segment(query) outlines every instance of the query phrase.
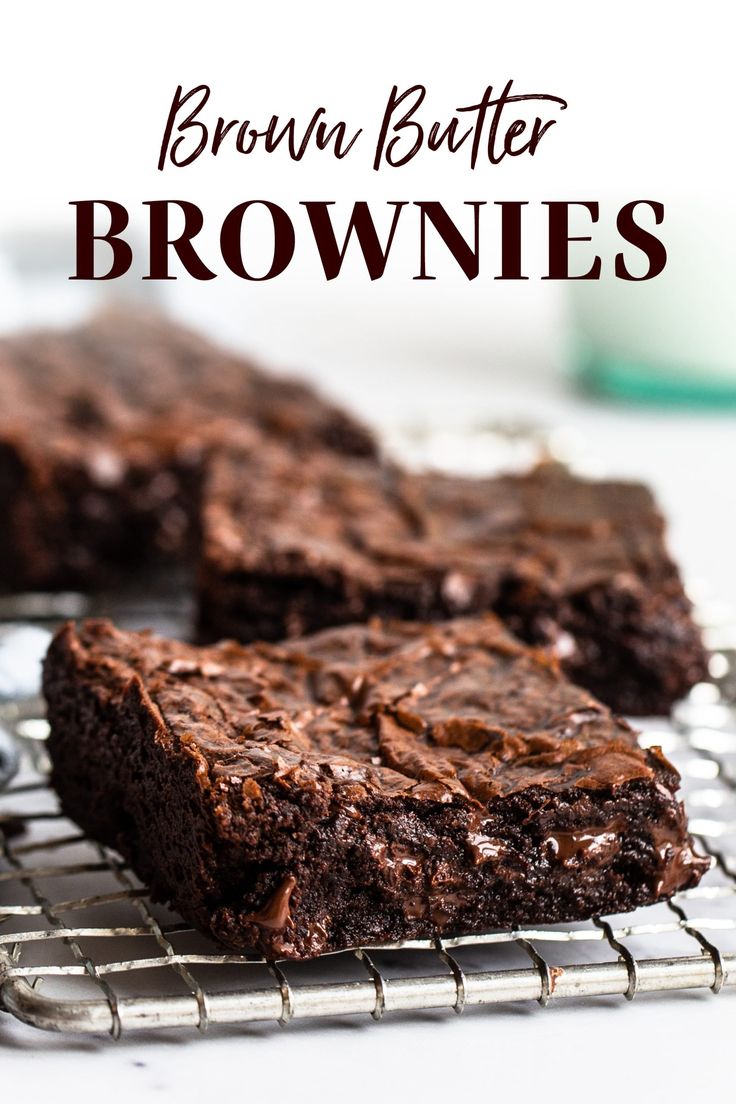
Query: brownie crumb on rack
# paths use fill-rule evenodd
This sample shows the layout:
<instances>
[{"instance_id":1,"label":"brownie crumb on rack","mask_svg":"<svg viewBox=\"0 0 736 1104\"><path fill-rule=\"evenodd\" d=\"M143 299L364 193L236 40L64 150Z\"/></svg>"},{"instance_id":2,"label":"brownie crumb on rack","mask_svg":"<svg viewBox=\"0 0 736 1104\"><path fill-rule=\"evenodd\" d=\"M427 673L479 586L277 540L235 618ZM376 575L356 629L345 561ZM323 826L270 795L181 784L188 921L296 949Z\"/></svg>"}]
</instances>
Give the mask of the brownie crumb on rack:
<instances>
[{"instance_id":1,"label":"brownie crumb on rack","mask_svg":"<svg viewBox=\"0 0 736 1104\"><path fill-rule=\"evenodd\" d=\"M45 663L44 689L48 707L52 777L65 813L95 838L118 850L159 899L170 901L188 921L232 949L281 958L304 958L353 946L583 919L655 902L696 884L710 863L694 852L677 792L679 777L658 748L641 749L630 726L564 677L548 654L518 643L494 616L429 625L378 622L338 628L280 645L225 643L203 649L140 633L121 632L105 621L64 626L56 635Z\"/></svg>"}]
</instances>

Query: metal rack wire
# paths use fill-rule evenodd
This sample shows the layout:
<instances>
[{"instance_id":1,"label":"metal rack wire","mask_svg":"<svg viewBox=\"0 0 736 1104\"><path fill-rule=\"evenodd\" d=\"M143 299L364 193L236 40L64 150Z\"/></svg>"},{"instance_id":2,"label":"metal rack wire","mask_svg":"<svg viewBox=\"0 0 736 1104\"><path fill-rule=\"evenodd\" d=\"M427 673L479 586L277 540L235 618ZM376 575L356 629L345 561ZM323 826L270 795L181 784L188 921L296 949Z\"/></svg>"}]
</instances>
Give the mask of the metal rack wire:
<instances>
[{"instance_id":1,"label":"metal rack wire","mask_svg":"<svg viewBox=\"0 0 736 1104\"><path fill-rule=\"evenodd\" d=\"M132 1030L185 1027L205 1032L214 1025L368 1014L377 1020L392 1012L442 1009L460 1014L473 1007L534 1000L542 1006L560 999L618 995L631 1000L641 994L685 989L736 990L736 636L713 629L715 682L697 687L665 727L644 729L643 743L660 744L680 769L694 835L714 861L701 885L661 904L624 916L599 918L586 923L367 948L326 956L309 963L287 963L225 953L150 898L131 870L115 853L84 837L61 813L46 781L43 744L44 724L37 700L5 701L4 721L24 745L24 770L0 797L0 1009L38 1028L71 1032L106 1032L115 1038Z\"/></svg>"}]
</instances>

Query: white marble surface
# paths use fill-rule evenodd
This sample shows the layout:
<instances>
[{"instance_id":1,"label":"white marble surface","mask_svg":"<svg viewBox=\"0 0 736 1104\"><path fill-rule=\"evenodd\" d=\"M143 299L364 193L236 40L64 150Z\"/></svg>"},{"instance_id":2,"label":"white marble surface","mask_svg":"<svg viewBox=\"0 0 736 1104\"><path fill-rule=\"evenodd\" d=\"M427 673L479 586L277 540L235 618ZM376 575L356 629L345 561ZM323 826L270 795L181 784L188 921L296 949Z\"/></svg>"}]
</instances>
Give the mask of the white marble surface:
<instances>
[{"instance_id":1,"label":"white marble surface","mask_svg":"<svg viewBox=\"0 0 736 1104\"><path fill-rule=\"evenodd\" d=\"M565 1102L581 1098L606 1104L634 1101L729 1100L733 1089L733 1042L736 1006L732 995L693 994L666 998L642 997L629 1006L623 1000L603 999L583 1005L511 1007L498 1011L388 1019L377 1026L371 1021L237 1030L203 1040L186 1034L120 1041L49 1038L11 1024L0 1029L0 1066L4 1099L39 1102L51 1096L80 1102L169 1099L190 1102L225 1097L263 1104L288 1100L317 1104L350 1100L354 1104L407 1101L438 1102L466 1099Z\"/></svg>"}]
</instances>

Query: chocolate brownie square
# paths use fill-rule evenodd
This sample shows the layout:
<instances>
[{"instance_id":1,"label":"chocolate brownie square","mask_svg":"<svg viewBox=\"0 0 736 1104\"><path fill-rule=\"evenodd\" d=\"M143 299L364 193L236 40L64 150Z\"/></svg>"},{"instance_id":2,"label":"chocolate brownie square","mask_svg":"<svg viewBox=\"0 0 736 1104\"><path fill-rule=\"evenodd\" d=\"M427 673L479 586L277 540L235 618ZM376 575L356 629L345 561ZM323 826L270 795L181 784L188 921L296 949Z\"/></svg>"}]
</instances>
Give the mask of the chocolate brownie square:
<instances>
[{"instance_id":1,"label":"chocolate brownie square","mask_svg":"<svg viewBox=\"0 0 736 1104\"><path fill-rule=\"evenodd\" d=\"M434 473L410 474L396 468L320 452L296 459L267 442L214 455L207 474L203 505L198 606L201 639L277 639L376 616L436 621L462 614L495 611L526 642L552 646L568 675L619 711L642 715L663 712L706 674L706 656L678 572L666 549L663 520L648 490L639 484L585 481L556 465L545 464L527 474L477 479Z\"/></svg>"},{"instance_id":2,"label":"chocolate brownie square","mask_svg":"<svg viewBox=\"0 0 736 1104\"><path fill-rule=\"evenodd\" d=\"M157 898L170 901L187 920L233 949L297 959L358 945L578 920L658 901L697 883L710 862L694 853L677 793L678 775L657 748L640 750L633 730L586 692L568 683L548 654L521 645L490 615L432 625L375 623L334 629L283 645L225 643L204 649L116 629L107 621L64 626L55 637L45 662L44 684L51 730L48 746L62 807L85 831L122 853Z\"/></svg>"},{"instance_id":3,"label":"chocolate brownie square","mask_svg":"<svg viewBox=\"0 0 736 1104\"><path fill-rule=\"evenodd\" d=\"M202 470L209 448L229 430L252 427L298 451L318 446L346 454L373 455L376 446L369 431L300 382L277 378L181 327L145 312L113 312L70 331L25 333L0 340L0 526L0 590L77 587L86 589L130 580L141 567L190 560L196 543Z\"/></svg>"}]
</instances>

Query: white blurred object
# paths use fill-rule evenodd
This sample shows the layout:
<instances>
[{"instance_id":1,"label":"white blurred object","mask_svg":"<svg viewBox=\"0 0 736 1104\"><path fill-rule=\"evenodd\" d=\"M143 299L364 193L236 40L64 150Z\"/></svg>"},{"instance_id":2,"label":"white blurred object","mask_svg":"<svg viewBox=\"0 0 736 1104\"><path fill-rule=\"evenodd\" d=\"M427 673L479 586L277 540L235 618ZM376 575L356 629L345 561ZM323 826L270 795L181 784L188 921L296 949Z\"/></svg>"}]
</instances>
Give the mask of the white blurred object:
<instances>
[{"instance_id":1,"label":"white blurred object","mask_svg":"<svg viewBox=\"0 0 736 1104\"><path fill-rule=\"evenodd\" d=\"M89 286L68 280L69 238L50 229L33 231L18 231L4 234L0 242L0 331L16 330L28 326L62 326L72 324L90 312L92 304Z\"/></svg>"},{"instance_id":2,"label":"white blurred object","mask_svg":"<svg viewBox=\"0 0 736 1104\"><path fill-rule=\"evenodd\" d=\"M17 277L7 256L0 252L0 330L7 330L15 327L22 314L22 290Z\"/></svg>"},{"instance_id":3,"label":"white blurred object","mask_svg":"<svg viewBox=\"0 0 736 1104\"><path fill-rule=\"evenodd\" d=\"M7 698L23 699L38 696L41 680L41 665L51 639L51 632L36 626L24 625L9 625L0 629L0 699Z\"/></svg>"},{"instance_id":4,"label":"white blurred object","mask_svg":"<svg viewBox=\"0 0 736 1104\"><path fill-rule=\"evenodd\" d=\"M0 239L0 333L30 327L66 327L78 323L111 301L159 301L160 293L156 285L142 281L144 258L139 247L134 250L137 261L126 276L114 281L77 281L69 278L74 270L74 234L71 224L65 232L49 226L20 229L4 233Z\"/></svg>"}]
</instances>

